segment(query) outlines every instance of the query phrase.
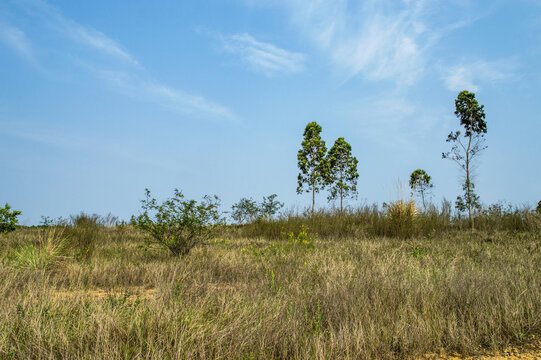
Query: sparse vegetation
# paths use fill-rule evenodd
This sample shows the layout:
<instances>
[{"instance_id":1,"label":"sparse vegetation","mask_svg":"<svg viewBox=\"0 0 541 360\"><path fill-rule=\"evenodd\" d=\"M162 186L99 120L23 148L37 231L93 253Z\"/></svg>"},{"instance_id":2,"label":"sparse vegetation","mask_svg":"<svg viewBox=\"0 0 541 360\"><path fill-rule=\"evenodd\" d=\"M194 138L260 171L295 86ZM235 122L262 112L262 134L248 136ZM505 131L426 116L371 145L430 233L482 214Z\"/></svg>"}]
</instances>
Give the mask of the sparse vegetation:
<instances>
[{"instance_id":1,"label":"sparse vegetation","mask_svg":"<svg viewBox=\"0 0 541 360\"><path fill-rule=\"evenodd\" d=\"M339 138L327 155L319 124L308 123L297 159L300 170L297 192L312 192L311 212L277 214L283 206L274 193L260 203L245 197L232 207L231 217L237 224L227 225L221 215L219 198L206 196L200 202L186 199L179 189L160 205L147 188L140 215L133 216L129 225L110 215L104 217L82 213L66 219L43 217L41 226L14 231L20 211L11 211L8 204L1 210L0 245L0 293L0 359L114 359L127 358L168 359L398 359L426 357L437 351L471 354L540 342L541 320L541 201L536 210L496 204L482 208L475 193L470 170L471 160L483 150L484 112L471 93L460 92L455 113L466 128L467 146L461 143L458 130L447 137L454 147L442 157L456 161L465 172L464 195L457 198L455 214L445 199L439 208L425 201L432 187L431 177L420 168L410 175L411 193L420 195L424 211L420 212L413 199L399 199L380 206L343 207L343 199L357 194L357 161L345 139ZM340 209L315 211L315 194L329 186L329 200L340 198ZM468 219L460 215L468 209Z\"/></svg>"},{"instance_id":2,"label":"sparse vegetation","mask_svg":"<svg viewBox=\"0 0 541 360\"><path fill-rule=\"evenodd\" d=\"M370 235L364 231L372 223L381 222L382 229L392 223L381 209L369 216L362 212L345 214L317 213L312 217L298 216L266 223L286 228L275 238L265 236L245 237L232 227L223 227L211 241L200 242L179 262L166 247L144 247L145 232L128 226L122 238L117 237L117 227L99 226L94 251L88 262L79 262L73 257L61 258L61 266L13 266L12 253L21 246L34 246L47 229L21 229L2 236L0 251L0 299L0 359L57 358L99 359L110 358L185 359L396 359L413 358L442 349L448 353L474 354L528 344L541 336L541 239L538 227L521 230L499 230L511 225L503 217L524 217L524 221L540 220L534 215L509 213L502 207L502 217L494 210L476 219L477 232L460 231L461 223L446 224L447 230L425 235L414 233L409 239ZM431 220L421 212L414 221L434 221L433 228L439 227L441 213ZM396 211L402 213L408 204L396 205ZM340 231L348 226L351 232L342 236ZM242 227L263 226L264 221ZM332 221L340 221L340 226L333 226Z\"/></svg>"}]
</instances>

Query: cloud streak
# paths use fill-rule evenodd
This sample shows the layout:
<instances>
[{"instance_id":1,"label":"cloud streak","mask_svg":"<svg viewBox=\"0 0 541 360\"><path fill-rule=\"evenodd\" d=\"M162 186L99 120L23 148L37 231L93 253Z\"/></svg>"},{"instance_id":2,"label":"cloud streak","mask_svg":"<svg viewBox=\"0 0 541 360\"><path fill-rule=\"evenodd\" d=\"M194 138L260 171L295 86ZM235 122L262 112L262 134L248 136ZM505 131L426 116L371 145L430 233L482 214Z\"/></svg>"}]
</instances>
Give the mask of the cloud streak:
<instances>
[{"instance_id":1,"label":"cloud streak","mask_svg":"<svg viewBox=\"0 0 541 360\"><path fill-rule=\"evenodd\" d=\"M35 17L55 30L63 36L69 38L78 43L93 49L99 52L123 61L137 65L138 63L136 59L124 49L118 43L101 32L92 28L84 26L66 17L56 8L41 0L23 0L20 4L26 12Z\"/></svg>"},{"instance_id":2,"label":"cloud streak","mask_svg":"<svg viewBox=\"0 0 541 360\"><path fill-rule=\"evenodd\" d=\"M0 42L11 48L19 55L26 60L32 63L35 63L35 59L31 44L27 38L25 33L19 29L3 23L0 23Z\"/></svg>"},{"instance_id":3,"label":"cloud streak","mask_svg":"<svg viewBox=\"0 0 541 360\"><path fill-rule=\"evenodd\" d=\"M156 81L149 76L146 70L135 57L126 50L117 42L98 30L84 26L64 16L54 7L41 0L23 0L20 4L25 12L31 16L71 41L91 49L96 53L109 60L106 66L87 54L81 54L75 48L75 53L69 55L79 65L95 74L107 84L127 95L145 99L152 102L166 109L183 114L192 114L238 121L237 117L227 108L201 96L193 95ZM4 26L0 23L0 40L6 43L23 56L29 59L33 56L29 43L24 33L17 29Z\"/></svg>"},{"instance_id":4,"label":"cloud streak","mask_svg":"<svg viewBox=\"0 0 541 360\"><path fill-rule=\"evenodd\" d=\"M516 61L512 60L489 61L477 60L477 61L462 64L450 67L442 71L445 84L447 88L452 91L460 91L465 89L476 92L480 90L483 84L496 85L494 84L511 81L517 76L515 73Z\"/></svg>"},{"instance_id":5,"label":"cloud streak","mask_svg":"<svg viewBox=\"0 0 541 360\"><path fill-rule=\"evenodd\" d=\"M264 74L270 76L282 73L292 73L304 71L305 54L287 51L272 44L258 41L251 35L246 33L242 33L222 38L225 50L229 52L237 55L253 70Z\"/></svg>"},{"instance_id":6,"label":"cloud streak","mask_svg":"<svg viewBox=\"0 0 541 360\"><path fill-rule=\"evenodd\" d=\"M339 75L347 81L357 76L370 81L389 81L402 85L412 85L423 75L430 66L431 56L430 50L445 35L461 27L467 26L477 19L461 14L459 23L455 17L447 15L454 5L442 1L426 0L371 0L359 1L337 0L276 0L263 2L265 6L281 5L285 9L291 20L303 36L310 40L315 47L325 54ZM252 0L244 0L249 4L255 6L262 4ZM460 3L457 7L470 5ZM478 16L479 12L470 11Z\"/></svg>"}]
</instances>

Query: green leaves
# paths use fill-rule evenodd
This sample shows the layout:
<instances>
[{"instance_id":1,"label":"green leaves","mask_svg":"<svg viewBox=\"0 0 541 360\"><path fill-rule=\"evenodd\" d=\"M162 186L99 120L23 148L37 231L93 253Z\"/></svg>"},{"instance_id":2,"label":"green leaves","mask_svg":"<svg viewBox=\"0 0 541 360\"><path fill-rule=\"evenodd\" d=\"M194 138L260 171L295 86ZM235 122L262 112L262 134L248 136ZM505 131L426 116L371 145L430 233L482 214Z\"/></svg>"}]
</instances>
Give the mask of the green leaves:
<instances>
[{"instance_id":1,"label":"green leaves","mask_svg":"<svg viewBox=\"0 0 541 360\"><path fill-rule=\"evenodd\" d=\"M465 129L465 137L469 137L472 132L481 135L487 132L487 125L485 121L484 105L479 105L475 98L475 94L465 90L460 92L455 102L455 115L460 119L460 123Z\"/></svg>"},{"instance_id":2,"label":"green leaves","mask_svg":"<svg viewBox=\"0 0 541 360\"><path fill-rule=\"evenodd\" d=\"M141 201L143 213L136 217L132 216L131 223L136 227L149 233L151 241L166 247L175 255L185 255L200 241L209 237L212 232L212 226L222 222L219 211L220 201L217 196L204 196L200 202L193 200L185 200L181 191L175 189L172 197L159 204L156 199L152 198L149 190L145 188L146 194L146 199Z\"/></svg>"},{"instance_id":3,"label":"green leaves","mask_svg":"<svg viewBox=\"0 0 541 360\"><path fill-rule=\"evenodd\" d=\"M21 215L21 211L14 210L10 212L11 206L6 203L4 208L0 208L0 233L8 233L16 229L16 225L18 222L17 216Z\"/></svg>"}]
</instances>

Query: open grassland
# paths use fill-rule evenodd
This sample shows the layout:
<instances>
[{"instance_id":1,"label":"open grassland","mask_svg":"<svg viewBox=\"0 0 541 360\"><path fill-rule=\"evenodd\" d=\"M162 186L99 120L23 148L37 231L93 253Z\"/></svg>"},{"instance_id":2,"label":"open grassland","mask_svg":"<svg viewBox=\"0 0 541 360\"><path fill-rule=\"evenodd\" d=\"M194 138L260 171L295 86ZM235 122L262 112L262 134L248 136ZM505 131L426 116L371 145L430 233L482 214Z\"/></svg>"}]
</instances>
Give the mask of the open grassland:
<instances>
[{"instance_id":1,"label":"open grassland","mask_svg":"<svg viewBox=\"0 0 541 360\"><path fill-rule=\"evenodd\" d=\"M172 257L166 249L146 246L142 235L128 227L102 227L97 231L85 233L79 238L93 243L84 255L73 250L63 252L57 240L66 234L74 238L80 235L58 233L48 237L53 230L21 229L0 238L0 359L122 359L137 358L160 359L391 359L414 358L440 351L470 355L536 343L541 335L541 239L539 231L453 231L432 235L414 235L406 239L360 234L356 236L323 236L300 229L292 235L244 237L242 229L229 229L219 236L196 247L185 257ZM44 266L35 266L26 259L39 257L42 248Z\"/></svg>"}]
</instances>

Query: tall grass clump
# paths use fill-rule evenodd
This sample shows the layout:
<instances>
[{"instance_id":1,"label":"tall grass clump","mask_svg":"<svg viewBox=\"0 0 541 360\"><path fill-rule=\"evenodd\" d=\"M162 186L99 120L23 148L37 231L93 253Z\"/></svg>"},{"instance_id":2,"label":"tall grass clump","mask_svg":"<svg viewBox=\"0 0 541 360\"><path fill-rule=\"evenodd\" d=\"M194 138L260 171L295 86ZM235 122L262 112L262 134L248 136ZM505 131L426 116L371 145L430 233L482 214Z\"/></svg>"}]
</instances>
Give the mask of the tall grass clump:
<instances>
[{"instance_id":1,"label":"tall grass clump","mask_svg":"<svg viewBox=\"0 0 541 360\"><path fill-rule=\"evenodd\" d=\"M80 214L71 216L69 225L65 229L66 234L69 238L70 246L73 252L75 259L79 261L88 261L93 255L100 230L103 226L101 217L96 214L92 214L92 215L81 212Z\"/></svg>"},{"instance_id":2,"label":"tall grass clump","mask_svg":"<svg viewBox=\"0 0 541 360\"><path fill-rule=\"evenodd\" d=\"M36 234L35 240L21 246L13 252L13 267L34 270L48 270L59 265L66 259L69 245L69 241L64 235L63 229L59 228L49 228L51 229L41 230Z\"/></svg>"},{"instance_id":3,"label":"tall grass clump","mask_svg":"<svg viewBox=\"0 0 541 360\"><path fill-rule=\"evenodd\" d=\"M385 204L385 214L388 220L389 230L391 236L402 238L410 238L414 233L414 221L419 211L415 205L415 201L398 200L389 204Z\"/></svg>"}]
</instances>

